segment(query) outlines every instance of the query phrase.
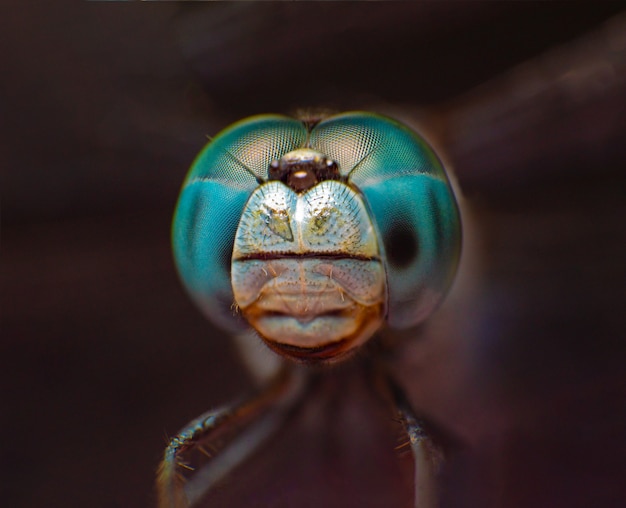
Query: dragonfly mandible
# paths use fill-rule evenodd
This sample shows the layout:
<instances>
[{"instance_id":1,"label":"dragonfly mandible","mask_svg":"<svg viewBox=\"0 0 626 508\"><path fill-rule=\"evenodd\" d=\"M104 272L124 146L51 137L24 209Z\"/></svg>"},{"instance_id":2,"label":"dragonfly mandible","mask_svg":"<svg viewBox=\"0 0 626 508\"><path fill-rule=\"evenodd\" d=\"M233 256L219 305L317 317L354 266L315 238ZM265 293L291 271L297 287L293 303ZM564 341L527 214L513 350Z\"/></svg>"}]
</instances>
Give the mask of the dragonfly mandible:
<instances>
[{"instance_id":1,"label":"dragonfly mandible","mask_svg":"<svg viewBox=\"0 0 626 508\"><path fill-rule=\"evenodd\" d=\"M180 277L191 297L208 318L233 336L250 331L281 358L281 367L254 395L240 403L208 412L190 423L169 443L159 472L158 487L161 508L193 507L212 486L243 461L281 425L288 410L306 395L308 366L336 363L351 358L384 327L401 331L417 326L428 317L444 297L455 276L461 249L461 224L458 206L448 177L437 156L421 136L396 120L368 112L350 112L331 116L299 119L276 115L253 116L228 127L212 139L195 160L183 184L173 222L173 249ZM388 369L379 367L409 437L416 466L415 506L426 508L436 504L435 474L442 456Z\"/></svg>"}]
</instances>

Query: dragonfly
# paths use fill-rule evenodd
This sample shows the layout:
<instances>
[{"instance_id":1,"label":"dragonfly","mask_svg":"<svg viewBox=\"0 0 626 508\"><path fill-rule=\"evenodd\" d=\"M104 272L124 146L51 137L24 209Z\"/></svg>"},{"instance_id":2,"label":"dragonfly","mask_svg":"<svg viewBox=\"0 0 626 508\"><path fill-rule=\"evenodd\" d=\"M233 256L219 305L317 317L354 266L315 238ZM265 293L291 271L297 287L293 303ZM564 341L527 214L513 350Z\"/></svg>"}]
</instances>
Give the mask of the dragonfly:
<instances>
[{"instance_id":1,"label":"dragonfly","mask_svg":"<svg viewBox=\"0 0 626 508\"><path fill-rule=\"evenodd\" d=\"M258 115L235 123L211 139L192 164L182 187L173 220L172 236L174 257L183 284L196 305L211 321L231 335L265 345L273 354L254 355L259 347L244 351L254 370L271 357L276 365L256 392L241 401L205 413L185 426L167 445L158 475L159 508L195 507L215 485L244 461L284 424L289 413L306 395L310 381L323 367L347 361L362 353L384 358L385 349L394 346L378 332L405 333L420 325L440 304L455 277L461 251L461 223L459 209L449 178L436 153L418 133L392 118L369 112L350 112L327 116L313 115L296 118L279 115ZM371 364L406 431L415 465L415 507L428 508L437 505L437 474L443 463L443 451L429 431L428 423L416 413L387 363L374 359ZM364 347L378 340L378 348Z\"/></svg>"}]
</instances>

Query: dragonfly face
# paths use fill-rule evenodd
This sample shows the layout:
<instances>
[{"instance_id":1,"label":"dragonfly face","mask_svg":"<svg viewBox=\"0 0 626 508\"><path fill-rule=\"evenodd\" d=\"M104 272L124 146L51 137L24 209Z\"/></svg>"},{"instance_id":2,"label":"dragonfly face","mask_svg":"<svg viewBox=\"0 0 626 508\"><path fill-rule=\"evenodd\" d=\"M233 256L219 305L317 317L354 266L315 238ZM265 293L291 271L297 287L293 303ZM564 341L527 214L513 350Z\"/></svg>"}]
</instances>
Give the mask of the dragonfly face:
<instances>
[{"instance_id":1,"label":"dragonfly face","mask_svg":"<svg viewBox=\"0 0 626 508\"><path fill-rule=\"evenodd\" d=\"M442 165L422 138L400 123L378 115L355 112L329 117L313 125L283 116L253 116L226 129L211 141L193 164L181 191L173 226L174 253L182 281L207 317L234 332L251 325L270 348L286 357L300 361L329 362L345 358L365 342L386 322L391 328L407 328L418 324L433 310L454 278L460 247L460 222L456 203Z\"/></svg>"},{"instance_id":2,"label":"dragonfly face","mask_svg":"<svg viewBox=\"0 0 626 508\"><path fill-rule=\"evenodd\" d=\"M299 189L304 180L312 182L313 186L299 192L278 181L267 182L254 191L244 209L235 238L231 275L234 297L243 315L270 347L284 356L305 360L336 360L367 340L382 323L386 304L385 273L374 228L364 203L358 193L343 182L328 179L315 184L316 178L306 176L296 181L295 189Z\"/></svg>"}]
</instances>

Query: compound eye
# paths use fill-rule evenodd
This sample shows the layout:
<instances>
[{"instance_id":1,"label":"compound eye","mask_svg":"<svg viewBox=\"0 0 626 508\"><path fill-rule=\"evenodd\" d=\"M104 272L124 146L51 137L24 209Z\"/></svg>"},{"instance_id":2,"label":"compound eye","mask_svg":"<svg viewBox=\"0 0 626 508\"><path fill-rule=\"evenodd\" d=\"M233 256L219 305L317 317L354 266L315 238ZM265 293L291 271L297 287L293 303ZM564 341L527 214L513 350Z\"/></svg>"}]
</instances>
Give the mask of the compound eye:
<instances>
[{"instance_id":1,"label":"compound eye","mask_svg":"<svg viewBox=\"0 0 626 508\"><path fill-rule=\"evenodd\" d=\"M410 223L404 222L394 222L392 226L386 231L386 236L383 238L387 259L389 266L397 270L407 269L411 264L416 262L419 254L419 242L416 229Z\"/></svg>"}]
</instances>

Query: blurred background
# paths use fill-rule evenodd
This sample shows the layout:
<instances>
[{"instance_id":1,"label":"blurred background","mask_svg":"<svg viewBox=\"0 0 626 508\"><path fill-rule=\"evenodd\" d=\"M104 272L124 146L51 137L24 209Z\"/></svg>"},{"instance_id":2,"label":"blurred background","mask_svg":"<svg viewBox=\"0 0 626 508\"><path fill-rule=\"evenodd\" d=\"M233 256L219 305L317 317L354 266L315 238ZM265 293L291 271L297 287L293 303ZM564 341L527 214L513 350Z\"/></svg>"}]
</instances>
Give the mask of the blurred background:
<instances>
[{"instance_id":1,"label":"blurred background","mask_svg":"<svg viewBox=\"0 0 626 508\"><path fill-rule=\"evenodd\" d=\"M205 321L184 293L175 273L169 243L171 216L184 175L206 140L231 122L258 112L292 113L299 108L363 109L389 114L418 127L453 168L464 195L466 244L461 274L448 302L398 355L397 370L416 407L466 444L451 457L442 482L443 507L626 507L626 357L624 313L626 266L626 3L483 3L479 2L371 3L86 3L64 6L48 1L36 6L14 1L0 21L3 44L0 119L0 189L2 197L0 427L0 504L12 507L154 507L154 473L167 439L190 419L247 391L253 385L228 337ZM411 458L393 449L398 440L389 413L346 368L329 373L328 392L315 396L286 430L220 486L208 501L215 507L411 506Z\"/></svg>"}]
</instances>

